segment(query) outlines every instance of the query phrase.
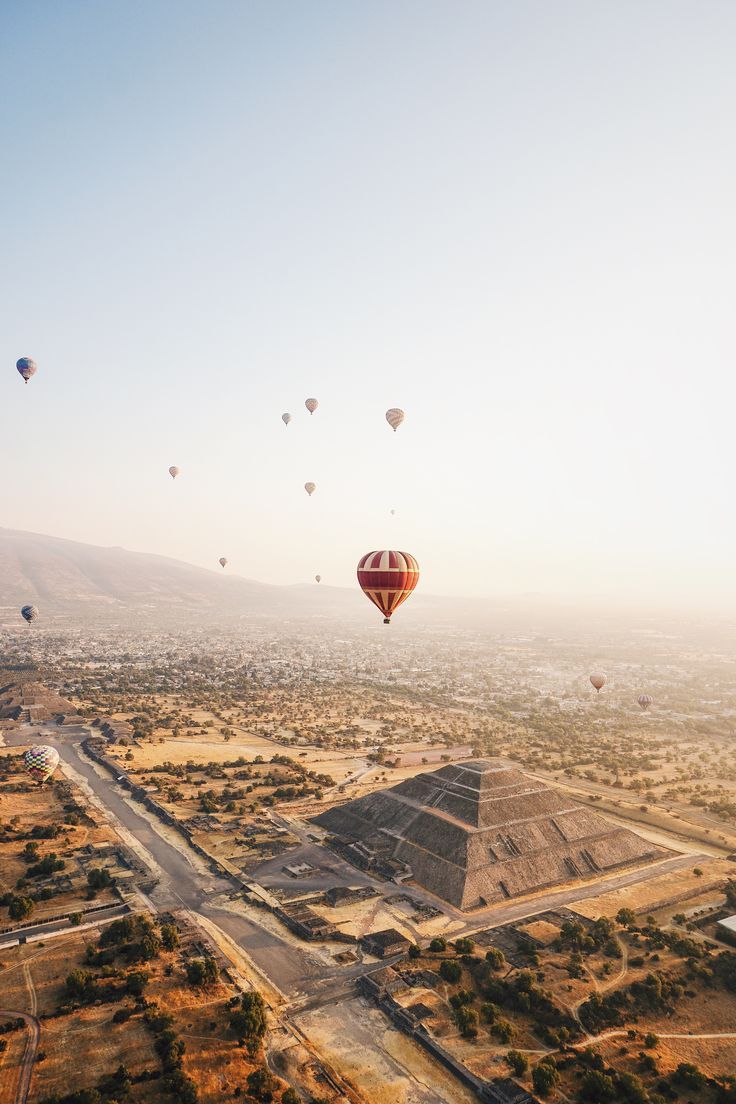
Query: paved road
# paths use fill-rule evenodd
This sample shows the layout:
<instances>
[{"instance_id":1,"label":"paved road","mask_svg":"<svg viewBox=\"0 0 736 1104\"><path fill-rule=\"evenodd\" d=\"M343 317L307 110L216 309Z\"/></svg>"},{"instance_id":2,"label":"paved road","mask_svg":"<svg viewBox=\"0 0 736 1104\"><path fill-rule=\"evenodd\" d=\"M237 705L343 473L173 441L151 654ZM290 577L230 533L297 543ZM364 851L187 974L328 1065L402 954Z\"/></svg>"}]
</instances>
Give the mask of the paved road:
<instances>
[{"instance_id":1,"label":"paved road","mask_svg":"<svg viewBox=\"0 0 736 1104\"><path fill-rule=\"evenodd\" d=\"M58 749L61 758L83 777L98 798L153 857L165 874L160 884L150 895L155 905L161 909L185 907L200 913L215 923L240 946L283 993L296 996L309 991L310 983L322 984L326 978L344 976L343 967L329 967L305 946L296 945L261 922L254 908L251 917L231 912L217 903L217 898L231 895L234 889L228 880L209 873L203 874L191 864L182 852L156 831L147 817L135 810L123 797L127 792L106 775L101 777L78 745L62 735L63 730L48 729L41 735L32 726L6 735L7 746L39 742L51 743ZM80 732L74 731L72 738L79 738ZM183 838L180 846L187 848Z\"/></svg>"},{"instance_id":2,"label":"paved road","mask_svg":"<svg viewBox=\"0 0 736 1104\"><path fill-rule=\"evenodd\" d=\"M0 1019L8 1018L13 1019L22 1018L30 1030L25 1045L15 1099L15 1104L26 1104L29 1093L32 1074L40 1037L40 1024L36 1016L23 1012L0 1009Z\"/></svg>"}]
</instances>

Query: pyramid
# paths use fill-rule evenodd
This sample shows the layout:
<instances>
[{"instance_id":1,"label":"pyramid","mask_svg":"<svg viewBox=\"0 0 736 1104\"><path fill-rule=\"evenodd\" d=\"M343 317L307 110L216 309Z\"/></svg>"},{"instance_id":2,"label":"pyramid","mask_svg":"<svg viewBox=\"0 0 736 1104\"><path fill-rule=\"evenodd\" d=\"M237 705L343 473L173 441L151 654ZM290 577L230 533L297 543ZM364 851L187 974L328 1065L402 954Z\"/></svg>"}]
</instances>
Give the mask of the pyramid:
<instances>
[{"instance_id":1,"label":"pyramid","mask_svg":"<svg viewBox=\"0 0 736 1104\"><path fill-rule=\"evenodd\" d=\"M342 841L346 853L360 865L381 870L407 868L416 883L460 909L472 909L566 883L580 881L664 856L667 852L627 829L612 824L563 793L495 760L473 760L423 773L391 787L325 811L313 820Z\"/></svg>"}]
</instances>

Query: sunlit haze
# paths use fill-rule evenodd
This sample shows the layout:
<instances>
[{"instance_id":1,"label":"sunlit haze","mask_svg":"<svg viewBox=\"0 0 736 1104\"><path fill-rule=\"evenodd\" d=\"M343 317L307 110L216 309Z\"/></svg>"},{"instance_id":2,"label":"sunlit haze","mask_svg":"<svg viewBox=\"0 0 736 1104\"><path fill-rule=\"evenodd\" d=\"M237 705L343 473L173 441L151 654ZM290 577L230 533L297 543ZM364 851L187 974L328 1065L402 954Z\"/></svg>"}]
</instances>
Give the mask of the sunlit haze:
<instances>
[{"instance_id":1,"label":"sunlit haze","mask_svg":"<svg viewBox=\"0 0 736 1104\"><path fill-rule=\"evenodd\" d=\"M232 573L268 582L354 585L356 562L371 548L407 548L422 565L422 589L434 594L592 596L734 607L733 421L736 151L736 6L726 2L491 2L156 3L5 4L0 19L2 273L0 526L175 557L214 569L223 554ZM13 367L21 355L36 359L39 373L25 387ZM393 405L406 410L406 423L393 434L383 415ZM303 407L308 395L321 402L313 418Z\"/></svg>"}]
</instances>

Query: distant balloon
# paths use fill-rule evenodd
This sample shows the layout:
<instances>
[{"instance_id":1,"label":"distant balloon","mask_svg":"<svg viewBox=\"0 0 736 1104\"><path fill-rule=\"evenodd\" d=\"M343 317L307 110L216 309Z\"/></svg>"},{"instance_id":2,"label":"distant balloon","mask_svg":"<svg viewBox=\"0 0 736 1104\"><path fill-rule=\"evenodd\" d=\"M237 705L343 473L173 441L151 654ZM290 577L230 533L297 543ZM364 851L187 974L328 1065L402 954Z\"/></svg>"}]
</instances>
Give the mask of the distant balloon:
<instances>
[{"instance_id":1,"label":"distant balloon","mask_svg":"<svg viewBox=\"0 0 736 1104\"><path fill-rule=\"evenodd\" d=\"M37 369L36 363L33 359L26 357L22 357L17 362L15 366L27 385L30 378L36 373Z\"/></svg>"},{"instance_id":2,"label":"distant balloon","mask_svg":"<svg viewBox=\"0 0 736 1104\"><path fill-rule=\"evenodd\" d=\"M390 512L391 515L394 516L396 512L395 509L391 509Z\"/></svg>"},{"instance_id":3,"label":"distant balloon","mask_svg":"<svg viewBox=\"0 0 736 1104\"><path fill-rule=\"evenodd\" d=\"M26 620L29 625L39 616L39 610L33 605L24 605L21 609L21 615Z\"/></svg>"},{"instance_id":4,"label":"distant balloon","mask_svg":"<svg viewBox=\"0 0 736 1104\"><path fill-rule=\"evenodd\" d=\"M316 484L312 482L307 482L304 484L304 488L309 496L311 497L313 493L316 489Z\"/></svg>"},{"instance_id":5,"label":"distant balloon","mask_svg":"<svg viewBox=\"0 0 736 1104\"><path fill-rule=\"evenodd\" d=\"M405 419L405 412L399 408L391 408L386 411L385 417L388 423L395 432Z\"/></svg>"},{"instance_id":6,"label":"distant balloon","mask_svg":"<svg viewBox=\"0 0 736 1104\"><path fill-rule=\"evenodd\" d=\"M321 582L321 575L317 574L315 577L316 582L319 583Z\"/></svg>"},{"instance_id":7,"label":"distant balloon","mask_svg":"<svg viewBox=\"0 0 736 1104\"><path fill-rule=\"evenodd\" d=\"M319 404L317 399L312 397L305 400L305 405L311 416L315 412Z\"/></svg>"},{"instance_id":8,"label":"distant balloon","mask_svg":"<svg viewBox=\"0 0 736 1104\"><path fill-rule=\"evenodd\" d=\"M392 613L405 601L418 584L420 572L416 559L408 553L399 551L384 550L367 553L359 562L357 570L358 582L365 595L371 600L384 615L384 623L389 624Z\"/></svg>"},{"instance_id":9,"label":"distant balloon","mask_svg":"<svg viewBox=\"0 0 736 1104\"><path fill-rule=\"evenodd\" d=\"M281 417L284 423L287 427L292 419L292 414L288 413L283 413Z\"/></svg>"},{"instance_id":10,"label":"distant balloon","mask_svg":"<svg viewBox=\"0 0 736 1104\"><path fill-rule=\"evenodd\" d=\"M180 468L176 466L172 466L168 469L170 476L171 474L172 479L176 479L176 478L180 473Z\"/></svg>"},{"instance_id":11,"label":"distant balloon","mask_svg":"<svg viewBox=\"0 0 736 1104\"><path fill-rule=\"evenodd\" d=\"M228 561L226 557L220 557L218 562L220 563L221 567L225 568L227 565Z\"/></svg>"},{"instance_id":12,"label":"distant balloon","mask_svg":"<svg viewBox=\"0 0 736 1104\"><path fill-rule=\"evenodd\" d=\"M55 748L45 745L35 745L27 750L24 755L24 766L35 782L42 784L50 778L59 763L59 754Z\"/></svg>"},{"instance_id":13,"label":"distant balloon","mask_svg":"<svg viewBox=\"0 0 736 1104\"><path fill-rule=\"evenodd\" d=\"M594 688L599 692L606 683L607 679L606 675L601 673L594 673L590 675L590 681Z\"/></svg>"},{"instance_id":14,"label":"distant balloon","mask_svg":"<svg viewBox=\"0 0 736 1104\"><path fill-rule=\"evenodd\" d=\"M653 699L651 696L642 694L638 699L638 703L644 711L648 710L653 703Z\"/></svg>"}]
</instances>

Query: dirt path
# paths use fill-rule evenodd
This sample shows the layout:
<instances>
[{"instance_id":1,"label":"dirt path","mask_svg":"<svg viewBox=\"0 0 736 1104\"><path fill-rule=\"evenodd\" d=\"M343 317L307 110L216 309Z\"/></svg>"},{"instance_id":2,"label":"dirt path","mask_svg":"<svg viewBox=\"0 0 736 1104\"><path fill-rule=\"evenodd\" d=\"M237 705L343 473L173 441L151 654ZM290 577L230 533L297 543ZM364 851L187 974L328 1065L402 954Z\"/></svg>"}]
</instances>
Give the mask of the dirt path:
<instances>
[{"instance_id":1,"label":"dirt path","mask_svg":"<svg viewBox=\"0 0 736 1104\"><path fill-rule=\"evenodd\" d=\"M661 1033L657 1031L655 1033L659 1039L683 1039L687 1040L720 1039L736 1039L736 1032L706 1033ZM580 1042L572 1044L573 1048L586 1047L600 1043L615 1037L628 1036L628 1030L619 1029L602 1033L596 1036L589 1036Z\"/></svg>"},{"instance_id":2,"label":"dirt path","mask_svg":"<svg viewBox=\"0 0 736 1104\"><path fill-rule=\"evenodd\" d=\"M32 1073L40 1038L40 1024L36 1016L24 1012L0 1009L0 1018L23 1019L30 1030L26 1042L22 1059L19 1078L15 1098L15 1104L26 1104L28 1098ZM35 989L32 1000L35 1006Z\"/></svg>"}]
</instances>

